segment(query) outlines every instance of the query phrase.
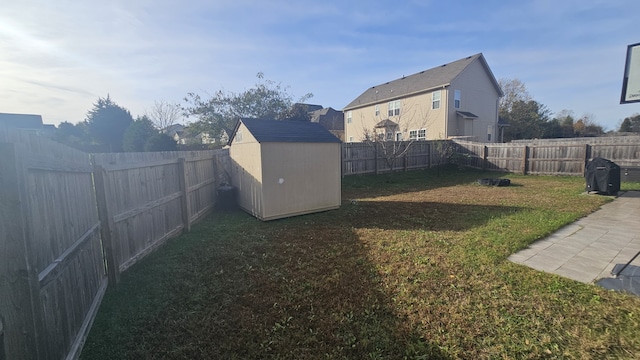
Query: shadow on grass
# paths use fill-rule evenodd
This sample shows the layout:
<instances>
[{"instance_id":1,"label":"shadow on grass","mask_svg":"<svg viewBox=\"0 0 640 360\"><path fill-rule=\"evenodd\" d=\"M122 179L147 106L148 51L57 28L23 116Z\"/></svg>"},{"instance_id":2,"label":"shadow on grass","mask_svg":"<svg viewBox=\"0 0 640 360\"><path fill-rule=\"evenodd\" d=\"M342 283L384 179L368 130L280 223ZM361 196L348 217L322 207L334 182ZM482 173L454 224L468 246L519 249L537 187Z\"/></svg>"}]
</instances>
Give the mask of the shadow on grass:
<instances>
[{"instance_id":1,"label":"shadow on grass","mask_svg":"<svg viewBox=\"0 0 640 360\"><path fill-rule=\"evenodd\" d=\"M107 293L83 352L84 359L149 358L194 359L199 358L251 359L380 358L415 358L421 356L432 359L447 359L438 347L415 333L395 312L387 293L382 290L378 273L367 257L367 251L350 228L338 220L345 212L338 211L264 223L242 213L216 214L196 227L192 232L175 239L124 274L121 284Z\"/></svg>"},{"instance_id":2,"label":"shadow on grass","mask_svg":"<svg viewBox=\"0 0 640 360\"><path fill-rule=\"evenodd\" d=\"M519 207L486 205L458 204L454 203L422 202L376 201L365 200L348 203L342 206L349 212L348 219L351 226L359 228L364 227L391 230L412 230L419 229L431 231L462 231L479 226L494 218L509 214L515 213L523 209Z\"/></svg>"},{"instance_id":3,"label":"shadow on grass","mask_svg":"<svg viewBox=\"0 0 640 360\"><path fill-rule=\"evenodd\" d=\"M441 187L449 187L464 184L474 183L480 178L492 177L493 178L503 177L506 173L481 171L469 168L464 168L453 165L446 165L439 169L435 168L402 172L389 173L376 175L353 175L344 177L342 182L343 196L346 199L361 198L367 198L440 188Z\"/></svg>"}]
</instances>

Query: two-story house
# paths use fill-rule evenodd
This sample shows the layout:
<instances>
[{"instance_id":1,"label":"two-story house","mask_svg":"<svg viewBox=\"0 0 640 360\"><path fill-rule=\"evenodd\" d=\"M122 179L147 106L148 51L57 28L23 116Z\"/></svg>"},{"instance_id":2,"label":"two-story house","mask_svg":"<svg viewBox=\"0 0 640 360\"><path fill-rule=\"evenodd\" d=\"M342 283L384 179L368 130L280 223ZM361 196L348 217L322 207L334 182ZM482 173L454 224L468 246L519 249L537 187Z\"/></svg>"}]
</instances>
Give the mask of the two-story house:
<instances>
[{"instance_id":1,"label":"two-story house","mask_svg":"<svg viewBox=\"0 0 640 360\"><path fill-rule=\"evenodd\" d=\"M498 102L503 93L483 55L481 53L369 88L344 108L345 134L345 142L360 142L375 137L380 140L426 140L465 137L476 141L496 142L498 130Z\"/></svg>"}]
</instances>

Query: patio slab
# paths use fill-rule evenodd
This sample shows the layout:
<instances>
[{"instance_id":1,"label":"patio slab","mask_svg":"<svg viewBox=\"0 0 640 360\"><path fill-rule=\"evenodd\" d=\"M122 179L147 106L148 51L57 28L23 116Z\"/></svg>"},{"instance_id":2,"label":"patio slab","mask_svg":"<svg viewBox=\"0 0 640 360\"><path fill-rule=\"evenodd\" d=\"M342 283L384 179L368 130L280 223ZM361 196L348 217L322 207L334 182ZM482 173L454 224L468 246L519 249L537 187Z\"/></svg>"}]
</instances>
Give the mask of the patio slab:
<instances>
[{"instance_id":1,"label":"patio slab","mask_svg":"<svg viewBox=\"0 0 640 360\"><path fill-rule=\"evenodd\" d=\"M538 270L556 274L586 283L594 283L602 278L611 277L610 273L616 264L624 264L632 258L640 249L640 214L640 191L628 191L622 193L613 201L604 205L597 211L575 222L560 229L549 237L536 241L527 248L508 257L510 261L528 266ZM640 256L630 264L640 267Z\"/></svg>"}]
</instances>

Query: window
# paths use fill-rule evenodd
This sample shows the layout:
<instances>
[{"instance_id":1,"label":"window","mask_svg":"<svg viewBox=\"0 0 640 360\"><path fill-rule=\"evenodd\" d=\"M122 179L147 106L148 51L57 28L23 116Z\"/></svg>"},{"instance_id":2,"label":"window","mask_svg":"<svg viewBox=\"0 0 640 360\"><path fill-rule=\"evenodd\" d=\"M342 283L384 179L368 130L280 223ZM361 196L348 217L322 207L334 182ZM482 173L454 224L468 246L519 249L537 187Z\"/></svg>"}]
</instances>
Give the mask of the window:
<instances>
[{"instance_id":1,"label":"window","mask_svg":"<svg viewBox=\"0 0 640 360\"><path fill-rule=\"evenodd\" d=\"M379 105L375 105L375 116L379 116L380 114L380 112Z\"/></svg>"},{"instance_id":2,"label":"window","mask_svg":"<svg viewBox=\"0 0 640 360\"><path fill-rule=\"evenodd\" d=\"M417 139L417 135L418 131L416 130L410 130L409 133L409 140L415 140Z\"/></svg>"},{"instance_id":3,"label":"window","mask_svg":"<svg viewBox=\"0 0 640 360\"><path fill-rule=\"evenodd\" d=\"M417 131L419 132L418 133L417 140L426 140L426 129L421 129Z\"/></svg>"},{"instance_id":4,"label":"window","mask_svg":"<svg viewBox=\"0 0 640 360\"><path fill-rule=\"evenodd\" d=\"M488 125L487 132L487 141L490 142L492 141L492 136L494 127L492 126L494 125Z\"/></svg>"},{"instance_id":5,"label":"window","mask_svg":"<svg viewBox=\"0 0 640 360\"><path fill-rule=\"evenodd\" d=\"M401 132L396 132L396 141L403 141L403 136Z\"/></svg>"},{"instance_id":6,"label":"window","mask_svg":"<svg viewBox=\"0 0 640 360\"><path fill-rule=\"evenodd\" d=\"M395 135L391 132L387 132L386 135L386 141L393 141L393 135Z\"/></svg>"},{"instance_id":7,"label":"window","mask_svg":"<svg viewBox=\"0 0 640 360\"><path fill-rule=\"evenodd\" d=\"M348 111L347 114L347 123L350 124L352 123L352 111Z\"/></svg>"},{"instance_id":8,"label":"window","mask_svg":"<svg viewBox=\"0 0 640 360\"><path fill-rule=\"evenodd\" d=\"M235 142L238 143L242 142L242 133L243 132L240 131L236 132L235 138Z\"/></svg>"},{"instance_id":9,"label":"window","mask_svg":"<svg viewBox=\"0 0 640 360\"><path fill-rule=\"evenodd\" d=\"M461 91L459 90L455 90L454 93L454 106L456 109L460 109L461 103Z\"/></svg>"},{"instance_id":10,"label":"window","mask_svg":"<svg viewBox=\"0 0 640 360\"><path fill-rule=\"evenodd\" d=\"M441 90L439 90L432 93L432 109L439 109L440 107L441 94Z\"/></svg>"},{"instance_id":11,"label":"window","mask_svg":"<svg viewBox=\"0 0 640 360\"><path fill-rule=\"evenodd\" d=\"M388 107L388 116L394 116L400 115L400 101L398 100L394 101L389 102Z\"/></svg>"},{"instance_id":12,"label":"window","mask_svg":"<svg viewBox=\"0 0 640 360\"><path fill-rule=\"evenodd\" d=\"M349 138L349 142L353 142L353 136L350 136Z\"/></svg>"}]
</instances>

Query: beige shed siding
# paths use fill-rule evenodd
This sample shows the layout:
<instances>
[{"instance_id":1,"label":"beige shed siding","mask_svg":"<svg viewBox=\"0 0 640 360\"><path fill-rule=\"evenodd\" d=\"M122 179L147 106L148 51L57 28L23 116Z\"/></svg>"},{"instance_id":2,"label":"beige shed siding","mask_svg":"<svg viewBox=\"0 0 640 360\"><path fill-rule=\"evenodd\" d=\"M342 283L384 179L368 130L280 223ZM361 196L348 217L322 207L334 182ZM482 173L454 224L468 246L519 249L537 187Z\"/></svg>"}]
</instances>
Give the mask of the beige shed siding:
<instances>
[{"instance_id":1,"label":"beige shed siding","mask_svg":"<svg viewBox=\"0 0 640 360\"><path fill-rule=\"evenodd\" d=\"M341 201L341 176L340 172L341 148L340 143L263 143L262 148L262 164L264 204L261 219L266 220L339 208Z\"/></svg>"},{"instance_id":2,"label":"beige shed siding","mask_svg":"<svg viewBox=\"0 0 640 360\"><path fill-rule=\"evenodd\" d=\"M237 137L233 140L232 145L229 149L229 153L232 160L232 185L236 187L238 191L238 204L241 208L255 216L262 213L263 209L263 202L262 195L263 191L262 184L261 155L261 146L251 134L245 126L241 123L238 133L242 134L240 142Z\"/></svg>"},{"instance_id":3,"label":"beige shed siding","mask_svg":"<svg viewBox=\"0 0 640 360\"><path fill-rule=\"evenodd\" d=\"M450 132L450 136L474 136L476 141L487 142L487 132L489 125L493 126L493 133L491 142L495 142L496 127L498 115L497 102L499 95L490 78L480 61L474 61L452 82L449 88L448 100L450 105L449 122ZM471 112L479 117L474 120L466 120L456 115L456 110ZM453 105L454 97L454 90L461 90L461 105L460 109L455 109ZM468 130L471 123L473 132L465 132L465 126Z\"/></svg>"}]
</instances>

